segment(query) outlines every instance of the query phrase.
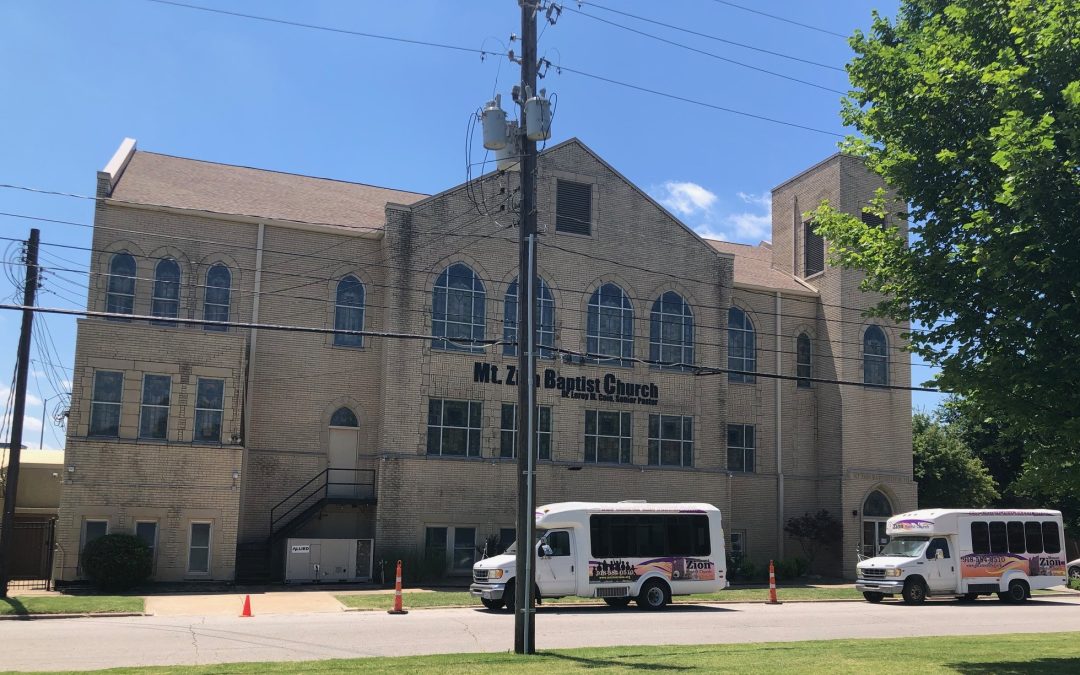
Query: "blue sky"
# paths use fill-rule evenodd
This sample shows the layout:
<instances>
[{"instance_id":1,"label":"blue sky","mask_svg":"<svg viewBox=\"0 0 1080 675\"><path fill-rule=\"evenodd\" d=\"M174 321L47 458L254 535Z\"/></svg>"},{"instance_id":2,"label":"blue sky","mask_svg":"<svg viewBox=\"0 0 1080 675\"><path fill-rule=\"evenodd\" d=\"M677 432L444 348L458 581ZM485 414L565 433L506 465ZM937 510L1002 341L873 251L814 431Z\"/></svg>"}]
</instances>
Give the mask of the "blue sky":
<instances>
[{"instance_id":1,"label":"blue sky","mask_svg":"<svg viewBox=\"0 0 1080 675\"><path fill-rule=\"evenodd\" d=\"M196 158L362 182L431 194L465 180L465 132L469 116L497 90L507 97L518 71L507 59L278 25L137 0L6 0L0 12L0 182L92 195L96 176L126 135L137 139L141 149ZM593 80L552 67L541 84L558 97L552 141L577 136L702 233L752 244L768 236L768 189L835 151L837 137L705 108ZM606 11L606 7L840 68L851 55L845 40L734 8L716 0L678 0L667 4L634 0L597 0L598 4L570 2L556 25L542 28L539 52L553 64L716 105L841 134L838 94L655 41L584 16L585 12L737 61L833 89L846 90L846 74L673 31ZM404 0L396 2L192 0L194 4L358 31L500 51L521 28L516 0ZM741 4L843 34L869 25L873 8L893 16L896 0L835 0L819 4L784 0L742 0ZM47 317L59 363L51 369L34 362L26 442L35 448L41 423L41 399L55 394L70 376L74 345L74 319ZM92 223L93 202L0 189L0 212ZM0 408L13 370L19 316L0 311ZM86 292L68 280L49 278L40 304L77 307ZM43 241L86 246L91 238L87 229L41 222ZM31 221L0 215L0 237L26 238ZM86 267L88 252L45 248L51 254ZM62 444L62 431L46 426L46 447ZM5 274L0 276L0 296L7 301L15 292ZM915 407L934 407L938 396L915 394ZM916 366L912 380L923 381L930 371ZM12 242L0 240L0 253Z\"/></svg>"}]
</instances>

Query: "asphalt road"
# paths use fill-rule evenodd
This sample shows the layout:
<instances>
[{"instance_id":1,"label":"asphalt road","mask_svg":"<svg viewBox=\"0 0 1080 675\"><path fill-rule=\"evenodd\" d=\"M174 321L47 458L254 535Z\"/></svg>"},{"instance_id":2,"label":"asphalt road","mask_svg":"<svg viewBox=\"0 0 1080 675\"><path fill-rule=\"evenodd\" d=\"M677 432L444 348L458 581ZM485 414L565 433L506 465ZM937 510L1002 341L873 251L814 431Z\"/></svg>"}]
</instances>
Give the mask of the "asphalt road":
<instances>
[{"instance_id":1,"label":"asphalt road","mask_svg":"<svg viewBox=\"0 0 1080 675\"><path fill-rule=\"evenodd\" d=\"M0 621L0 670L48 670L93 669L122 666L219 663L243 661L279 661L437 653L509 651L513 644L512 616L472 609L415 610L402 617L379 612L347 612L258 616L248 619L228 617L152 617L17 621ZM889 601L875 606L865 602L761 604L682 605L654 615L632 608L617 610L601 607L540 608L537 618L537 648L542 649L596 646L724 643L854 638L1080 631L1080 599L1055 597L1011 607L989 599L972 604L936 600L916 608Z\"/></svg>"}]
</instances>

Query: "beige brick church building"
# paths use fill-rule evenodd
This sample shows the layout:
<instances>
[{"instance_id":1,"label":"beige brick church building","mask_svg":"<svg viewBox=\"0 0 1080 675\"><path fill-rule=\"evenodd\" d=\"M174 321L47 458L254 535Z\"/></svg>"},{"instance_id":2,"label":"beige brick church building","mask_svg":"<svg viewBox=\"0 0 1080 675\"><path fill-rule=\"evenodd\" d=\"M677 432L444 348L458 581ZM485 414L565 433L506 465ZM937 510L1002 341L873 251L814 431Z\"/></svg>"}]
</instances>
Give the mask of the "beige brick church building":
<instances>
[{"instance_id":1,"label":"beige brick church building","mask_svg":"<svg viewBox=\"0 0 1080 675\"><path fill-rule=\"evenodd\" d=\"M79 552L86 542L105 533L135 533L153 546L155 580L256 580L279 575L289 537L359 539L355 578L368 577L370 557L412 551L443 557L448 573L467 573L488 535L512 538L516 498L514 429L517 283L516 172L495 173L434 196L143 152L127 139L98 177L88 310L111 314L80 319L58 536L58 579L80 579ZM781 529L788 518L825 508L843 524L844 537L821 571L853 576L857 549L874 547L886 516L916 507L912 468L910 392L910 368L899 328L862 315L874 300L858 290L859 275L828 266L822 242L800 215L825 200L858 215L881 183L853 157L832 156L772 190L772 243L750 246L702 239L575 138L545 150L538 165L541 274L538 503L572 500L708 501L721 509L730 548L758 562L802 553Z\"/></svg>"}]
</instances>

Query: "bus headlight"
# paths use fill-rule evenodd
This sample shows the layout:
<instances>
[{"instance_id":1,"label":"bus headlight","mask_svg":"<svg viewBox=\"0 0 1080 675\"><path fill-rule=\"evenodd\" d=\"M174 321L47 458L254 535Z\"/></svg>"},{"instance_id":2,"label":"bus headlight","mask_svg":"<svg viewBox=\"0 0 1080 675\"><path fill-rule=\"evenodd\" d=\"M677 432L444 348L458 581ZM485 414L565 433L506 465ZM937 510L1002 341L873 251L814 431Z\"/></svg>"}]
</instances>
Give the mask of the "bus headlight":
<instances>
[{"instance_id":1,"label":"bus headlight","mask_svg":"<svg viewBox=\"0 0 1080 675\"><path fill-rule=\"evenodd\" d=\"M885 577L899 577L903 576L903 570L899 568L894 568L890 569L885 569Z\"/></svg>"},{"instance_id":2,"label":"bus headlight","mask_svg":"<svg viewBox=\"0 0 1080 675\"><path fill-rule=\"evenodd\" d=\"M488 579L501 579L504 575L504 570L500 569L493 569L488 571Z\"/></svg>"}]
</instances>

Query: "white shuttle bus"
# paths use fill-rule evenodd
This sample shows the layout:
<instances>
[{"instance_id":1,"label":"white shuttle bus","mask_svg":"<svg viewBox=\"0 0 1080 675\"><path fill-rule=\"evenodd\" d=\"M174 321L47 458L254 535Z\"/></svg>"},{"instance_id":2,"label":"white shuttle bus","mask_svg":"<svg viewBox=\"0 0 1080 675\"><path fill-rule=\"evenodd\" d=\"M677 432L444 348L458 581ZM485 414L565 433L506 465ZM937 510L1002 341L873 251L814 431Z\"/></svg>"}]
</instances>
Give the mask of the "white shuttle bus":
<instances>
[{"instance_id":1,"label":"white shuttle bus","mask_svg":"<svg viewBox=\"0 0 1080 675\"><path fill-rule=\"evenodd\" d=\"M719 509L711 505L696 503L653 504L641 502L596 503L570 502L540 506L536 512L536 529L540 539L536 546L536 597L553 598L573 595L600 598L615 608L627 606L632 598L643 609L657 610L665 607L674 595L715 592L727 586L724 539ZM516 582L516 544L505 553L475 563L470 592L492 611L504 606L513 611Z\"/></svg>"},{"instance_id":2,"label":"white shuttle bus","mask_svg":"<svg viewBox=\"0 0 1080 675\"><path fill-rule=\"evenodd\" d=\"M1002 601L1023 603L1032 591L1067 584L1061 512L1051 510L975 510L933 509L915 511L895 516L887 520L886 533L890 539L878 556L857 563L857 587L869 602L879 602L887 595L900 595L907 604L920 604L929 596L955 596L962 600L973 601L981 595L997 594Z\"/></svg>"}]
</instances>

